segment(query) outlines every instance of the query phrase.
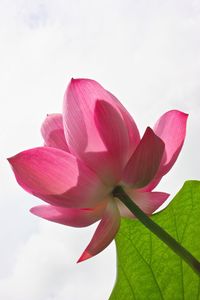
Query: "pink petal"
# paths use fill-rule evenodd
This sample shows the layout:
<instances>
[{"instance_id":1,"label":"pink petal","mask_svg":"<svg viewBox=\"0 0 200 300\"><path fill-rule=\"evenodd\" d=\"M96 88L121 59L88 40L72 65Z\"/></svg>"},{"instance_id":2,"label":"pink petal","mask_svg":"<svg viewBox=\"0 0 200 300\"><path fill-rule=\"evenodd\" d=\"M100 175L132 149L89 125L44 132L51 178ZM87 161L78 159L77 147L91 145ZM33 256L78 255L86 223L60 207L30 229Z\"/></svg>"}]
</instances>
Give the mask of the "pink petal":
<instances>
[{"instance_id":1,"label":"pink petal","mask_svg":"<svg viewBox=\"0 0 200 300\"><path fill-rule=\"evenodd\" d=\"M135 188L141 188L147 185L154 177L158 169L163 155L164 149L164 144L160 138L156 136L152 130L148 127L146 130L144 135L140 143L133 154L128 163L124 171L123 180L126 184L130 185Z\"/></svg>"},{"instance_id":2,"label":"pink petal","mask_svg":"<svg viewBox=\"0 0 200 300\"><path fill-rule=\"evenodd\" d=\"M128 130L129 142L129 157L130 157L136 148L140 141L140 135L137 127L132 117L126 109L115 96L110 93L109 94L111 95L123 117L125 123Z\"/></svg>"},{"instance_id":3,"label":"pink petal","mask_svg":"<svg viewBox=\"0 0 200 300\"><path fill-rule=\"evenodd\" d=\"M108 151L107 162L108 169L106 171L110 173L102 174L105 170L104 165L101 172L103 179L107 178L107 182L110 182L111 185L120 180L124 167L127 162L129 155L128 149L129 145L128 134L126 126L123 120L117 110L107 102L100 100L96 102L94 119L99 132L102 139ZM112 181L114 177L115 181Z\"/></svg>"},{"instance_id":4,"label":"pink petal","mask_svg":"<svg viewBox=\"0 0 200 300\"><path fill-rule=\"evenodd\" d=\"M156 177L159 171L159 168L161 167L159 167L157 172L155 176L151 182L146 186L140 189L137 189L141 192L149 192L153 190L159 183L160 182L162 177L158 177L158 178Z\"/></svg>"},{"instance_id":5,"label":"pink petal","mask_svg":"<svg viewBox=\"0 0 200 300\"><path fill-rule=\"evenodd\" d=\"M53 147L58 148L65 151L69 152L69 149L66 142L64 134L63 123L63 119L61 114L52 114L48 115L43 123L41 128L41 132L45 142L45 145L49 147Z\"/></svg>"},{"instance_id":6,"label":"pink petal","mask_svg":"<svg viewBox=\"0 0 200 300\"><path fill-rule=\"evenodd\" d=\"M31 212L35 215L48 220L51 221L65 225L75 227L83 227L88 226L92 224L100 219L102 215L106 205L106 204L105 200L104 202L92 209L82 208L84 209L74 208L67 208L50 205L42 205L31 208Z\"/></svg>"},{"instance_id":7,"label":"pink petal","mask_svg":"<svg viewBox=\"0 0 200 300\"><path fill-rule=\"evenodd\" d=\"M150 191L154 189L160 181L165 174L169 171L175 162L180 152L184 142L186 131L186 124L188 115L182 112L176 110L172 110L164 114L157 122L154 128L154 132L164 141L165 145L165 149L163 157L160 166L154 179L148 185L141 189L141 191Z\"/></svg>"},{"instance_id":8,"label":"pink petal","mask_svg":"<svg viewBox=\"0 0 200 300\"><path fill-rule=\"evenodd\" d=\"M180 152L183 145L186 133L186 124L188 116L188 115L180 111L175 110L171 110L164 114L157 122L154 128L154 132L164 141L165 145L165 153L164 158L162 161L159 171L159 176L162 176L168 172L171 168L175 162Z\"/></svg>"},{"instance_id":9,"label":"pink petal","mask_svg":"<svg viewBox=\"0 0 200 300\"><path fill-rule=\"evenodd\" d=\"M108 188L106 188L97 176L86 166L82 162L78 160L71 154L55 148L45 147L40 147L21 152L8 160L11 164L17 180L18 182L25 190L49 203L57 206L76 207L93 207L103 199L108 192Z\"/></svg>"},{"instance_id":10,"label":"pink petal","mask_svg":"<svg viewBox=\"0 0 200 300\"><path fill-rule=\"evenodd\" d=\"M119 228L120 224L120 218L119 211L117 207L116 202L112 199L111 199L108 204L104 213L102 219L97 228L95 232L91 241L77 262L81 262L94 256L105 249L111 242L114 238Z\"/></svg>"},{"instance_id":11,"label":"pink petal","mask_svg":"<svg viewBox=\"0 0 200 300\"><path fill-rule=\"evenodd\" d=\"M71 81L65 94L64 103L63 115L65 135L70 151L83 160L84 160L87 165L103 178L105 174L109 172L108 159L106 154L108 150L101 137L95 123L94 116L95 106L97 100L104 100L116 109L120 115L122 119L126 124L129 137L129 155L139 141L139 134L136 126L131 117L115 97L108 92L95 81L87 79L77 79ZM112 133L109 125L108 130L111 136ZM103 162L100 164L96 163L99 160ZM111 182L115 182L114 178Z\"/></svg>"},{"instance_id":12,"label":"pink petal","mask_svg":"<svg viewBox=\"0 0 200 300\"><path fill-rule=\"evenodd\" d=\"M169 196L169 194L160 192L138 192L133 189L134 190L130 190L126 191L128 194L132 199L147 215L150 215L155 211L166 201ZM120 211L120 213L122 217L135 218L135 217L125 205L120 201L118 201L118 207Z\"/></svg>"}]
</instances>

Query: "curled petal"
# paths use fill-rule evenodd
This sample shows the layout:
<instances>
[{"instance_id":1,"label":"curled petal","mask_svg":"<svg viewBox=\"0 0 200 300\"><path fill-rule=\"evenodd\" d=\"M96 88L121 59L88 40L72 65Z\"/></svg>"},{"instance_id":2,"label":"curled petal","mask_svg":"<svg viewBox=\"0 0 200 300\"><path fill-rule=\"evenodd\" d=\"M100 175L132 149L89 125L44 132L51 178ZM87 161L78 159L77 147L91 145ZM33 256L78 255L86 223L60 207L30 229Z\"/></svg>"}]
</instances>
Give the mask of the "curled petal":
<instances>
[{"instance_id":1,"label":"curled petal","mask_svg":"<svg viewBox=\"0 0 200 300\"><path fill-rule=\"evenodd\" d=\"M175 110L171 110L164 114L157 122L154 128L154 132L164 141L165 145L165 149L164 156L159 169L158 176L162 176L168 172L171 168L175 162L180 152L183 145L186 133L186 124L188 116L188 115L180 111Z\"/></svg>"},{"instance_id":2,"label":"curled petal","mask_svg":"<svg viewBox=\"0 0 200 300\"><path fill-rule=\"evenodd\" d=\"M18 182L25 190L51 204L56 206L77 207L93 207L103 199L108 192L108 189L103 184L93 171L92 171L79 160L71 154L55 148L45 147L40 147L24 151L8 159L12 167Z\"/></svg>"},{"instance_id":3,"label":"curled petal","mask_svg":"<svg viewBox=\"0 0 200 300\"><path fill-rule=\"evenodd\" d=\"M91 241L77 262L81 262L94 256L105 249L111 242L114 238L119 228L120 224L120 216L119 211L117 207L116 202L111 199L108 204L105 210L101 220L95 232Z\"/></svg>"},{"instance_id":4,"label":"curled petal","mask_svg":"<svg viewBox=\"0 0 200 300\"><path fill-rule=\"evenodd\" d=\"M147 185L154 177L158 169L163 155L164 149L164 144L162 140L154 134L154 132L148 127L146 130L144 135L135 151L129 161L124 171L123 177L123 181L127 184L135 188L141 188Z\"/></svg>"},{"instance_id":5,"label":"curled petal","mask_svg":"<svg viewBox=\"0 0 200 300\"><path fill-rule=\"evenodd\" d=\"M46 146L51 147L59 148L60 149L69 152L69 149L66 142L64 134L63 123L63 119L61 114L50 114L49 116L48 114L42 125L41 130L42 135Z\"/></svg>"},{"instance_id":6,"label":"curled petal","mask_svg":"<svg viewBox=\"0 0 200 300\"><path fill-rule=\"evenodd\" d=\"M42 205L31 208L30 212L35 215L45 219L51 221L61 224L74 227L83 227L88 226L92 224L100 219L106 206L107 201L106 203L104 200L104 202L94 208L69 208L61 207L50 205Z\"/></svg>"},{"instance_id":7,"label":"curled petal","mask_svg":"<svg viewBox=\"0 0 200 300\"><path fill-rule=\"evenodd\" d=\"M139 140L139 134L134 122L131 117L115 97L108 92L100 85L95 81L87 79L73 79L69 85L64 97L63 115L65 135L71 153L73 153L80 158L103 179L104 174L108 173L110 167L107 163L109 160L107 154L109 150L106 146L96 126L94 117L96 101L99 100L103 100L111 105L115 109L116 109L127 126L126 130L128 131L129 141L129 146L127 150L130 154L131 150L129 148L133 149ZM103 161L104 163L100 164L96 164L98 159ZM112 134L109 126L106 130ZM115 180L113 177L113 183Z\"/></svg>"},{"instance_id":8,"label":"curled petal","mask_svg":"<svg viewBox=\"0 0 200 300\"><path fill-rule=\"evenodd\" d=\"M133 201L134 202L138 205L141 210L148 215L150 215L155 211L166 201L169 196L169 194L160 192L140 192L133 190L130 189L126 191L127 193ZM118 207L120 211L120 213L122 217L135 218L135 217L125 205L120 201L118 201Z\"/></svg>"}]
</instances>

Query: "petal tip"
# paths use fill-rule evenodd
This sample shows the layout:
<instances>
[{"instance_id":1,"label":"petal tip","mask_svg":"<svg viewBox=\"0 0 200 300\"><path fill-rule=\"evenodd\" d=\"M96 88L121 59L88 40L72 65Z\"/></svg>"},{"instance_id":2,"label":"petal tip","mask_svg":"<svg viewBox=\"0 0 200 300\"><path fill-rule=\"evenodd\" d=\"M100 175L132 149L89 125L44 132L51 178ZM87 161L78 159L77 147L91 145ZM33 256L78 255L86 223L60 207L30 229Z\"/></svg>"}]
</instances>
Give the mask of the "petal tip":
<instances>
[{"instance_id":1,"label":"petal tip","mask_svg":"<svg viewBox=\"0 0 200 300\"><path fill-rule=\"evenodd\" d=\"M34 215L38 216L37 211L38 210L34 208L36 207L31 207L33 208L29 209L29 212L33 214Z\"/></svg>"},{"instance_id":2,"label":"petal tip","mask_svg":"<svg viewBox=\"0 0 200 300\"><path fill-rule=\"evenodd\" d=\"M153 133L154 135L154 133L153 129L149 126L147 126L146 131L146 133Z\"/></svg>"},{"instance_id":3,"label":"petal tip","mask_svg":"<svg viewBox=\"0 0 200 300\"><path fill-rule=\"evenodd\" d=\"M146 129L145 134L144 132L144 136L146 135L152 137L152 138L156 138L158 141L159 139L160 145L163 149L164 151L164 147L165 145L162 139L156 134L152 128L148 126Z\"/></svg>"},{"instance_id":4,"label":"petal tip","mask_svg":"<svg viewBox=\"0 0 200 300\"><path fill-rule=\"evenodd\" d=\"M175 110L176 113L180 115L187 120L187 119L189 115L190 114L177 110Z\"/></svg>"},{"instance_id":5,"label":"petal tip","mask_svg":"<svg viewBox=\"0 0 200 300\"><path fill-rule=\"evenodd\" d=\"M14 156L7 158L7 160L12 167L13 165L13 161L14 163L15 156Z\"/></svg>"},{"instance_id":6,"label":"petal tip","mask_svg":"<svg viewBox=\"0 0 200 300\"><path fill-rule=\"evenodd\" d=\"M184 112L182 112L183 115L187 118L188 118L189 114Z\"/></svg>"},{"instance_id":7,"label":"petal tip","mask_svg":"<svg viewBox=\"0 0 200 300\"><path fill-rule=\"evenodd\" d=\"M91 258L92 256L89 252L85 251L84 251L82 255L80 257L77 262L78 263L82 262Z\"/></svg>"},{"instance_id":8,"label":"petal tip","mask_svg":"<svg viewBox=\"0 0 200 300\"><path fill-rule=\"evenodd\" d=\"M66 92L68 91L68 92L72 90L72 91L78 87L80 83L83 83L81 82L85 79L78 78L74 78L72 77L68 85Z\"/></svg>"},{"instance_id":9,"label":"petal tip","mask_svg":"<svg viewBox=\"0 0 200 300\"><path fill-rule=\"evenodd\" d=\"M170 114L176 114L183 117L183 118L187 119L189 115L189 114L179 110L174 109L173 111L173 109L168 111L163 115Z\"/></svg>"},{"instance_id":10,"label":"petal tip","mask_svg":"<svg viewBox=\"0 0 200 300\"><path fill-rule=\"evenodd\" d=\"M43 209L41 209L45 206L43 205L38 205L40 206L36 206L29 209L29 212L35 216L48 220L49 219L45 216L47 215L45 214ZM46 207L49 207L49 205L47 206L46 204Z\"/></svg>"},{"instance_id":11,"label":"petal tip","mask_svg":"<svg viewBox=\"0 0 200 300\"><path fill-rule=\"evenodd\" d=\"M72 77L70 81L70 85L73 84L75 84L80 82L84 80L83 78L74 78Z\"/></svg>"},{"instance_id":12,"label":"petal tip","mask_svg":"<svg viewBox=\"0 0 200 300\"><path fill-rule=\"evenodd\" d=\"M8 159L7 157L7 160L10 164L10 162L12 158L13 157L9 157Z\"/></svg>"},{"instance_id":13,"label":"petal tip","mask_svg":"<svg viewBox=\"0 0 200 300\"><path fill-rule=\"evenodd\" d=\"M163 191L163 195L165 195L166 201L168 199L171 194L167 193L164 193Z\"/></svg>"}]
</instances>

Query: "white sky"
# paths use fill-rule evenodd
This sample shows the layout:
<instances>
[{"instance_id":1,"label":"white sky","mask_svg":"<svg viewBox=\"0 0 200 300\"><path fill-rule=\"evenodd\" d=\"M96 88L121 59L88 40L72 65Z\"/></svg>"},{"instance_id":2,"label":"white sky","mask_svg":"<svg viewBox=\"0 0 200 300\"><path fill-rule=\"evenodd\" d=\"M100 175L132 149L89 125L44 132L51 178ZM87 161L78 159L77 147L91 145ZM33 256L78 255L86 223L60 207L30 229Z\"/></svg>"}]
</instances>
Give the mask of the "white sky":
<instances>
[{"instance_id":1,"label":"white sky","mask_svg":"<svg viewBox=\"0 0 200 300\"><path fill-rule=\"evenodd\" d=\"M115 280L115 248L114 243L102 253L94 258L81 264L75 263L89 241L96 225L83 229L75 229L41 220L31 215L28 211L32 206L39 204L40 200L24 192L17 184L5 158L26 149L41 145L40 125L47 113L61 112L63 95L70 77L86 77L95 79L117 96L133 115L142 133L147 125L152 126L160 115L170 109L178 109L189 113L188 134L183 151L173 169L156 189L174 194L182 185L185 179L200 179L200 134L200 5L198 0L157 1L115 0L53 0L34 1L22 0L0 0L0 202L1 206L0 231L0 298L6 300L102 300L108 298Z\"/></svg>"}]
</instances>

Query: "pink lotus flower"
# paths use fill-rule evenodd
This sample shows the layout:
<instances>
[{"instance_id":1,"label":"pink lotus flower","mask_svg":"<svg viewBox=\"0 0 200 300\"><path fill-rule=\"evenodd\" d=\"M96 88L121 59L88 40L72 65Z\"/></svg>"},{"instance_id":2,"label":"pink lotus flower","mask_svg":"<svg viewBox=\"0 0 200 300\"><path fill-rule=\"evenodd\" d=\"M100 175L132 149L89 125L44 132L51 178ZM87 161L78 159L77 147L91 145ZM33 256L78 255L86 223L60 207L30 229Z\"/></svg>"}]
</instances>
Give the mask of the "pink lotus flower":
<instances>
[{"instance_id":1,"label":"pink lotus flower","mask_svg":"<svg viewBox=\"0 0 200 300\"><path fill-rule=\"evenodd\" d=\"M26 191L40 198L50 204L33 207L31 213L51 221L70 226L79 227L87 226L99 220L98 226L91 241L83 253L78 262L85 260L97 254L110 244L118 230L120 225L120 216L127 217L133 217L127 208L117 199L113 197L112 192L116 186L121 185L133 200L146 214L150 215L166 200L169 194L152 191L162 178L170 169L176 160L182 147L185 136L187 115L177 110L167 111L157 122L153 130L148 127L141 140L136 124L130 115L118 100L95 81L86 79L72 79L64 96L63 115L59 114L48 115L42 126L41 131L45 142L45 146L24 151L9 159L18 182Z\"/></svg>"}]
</instances>

